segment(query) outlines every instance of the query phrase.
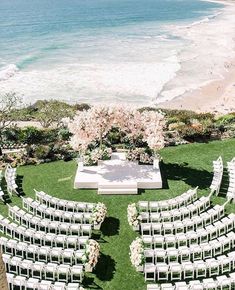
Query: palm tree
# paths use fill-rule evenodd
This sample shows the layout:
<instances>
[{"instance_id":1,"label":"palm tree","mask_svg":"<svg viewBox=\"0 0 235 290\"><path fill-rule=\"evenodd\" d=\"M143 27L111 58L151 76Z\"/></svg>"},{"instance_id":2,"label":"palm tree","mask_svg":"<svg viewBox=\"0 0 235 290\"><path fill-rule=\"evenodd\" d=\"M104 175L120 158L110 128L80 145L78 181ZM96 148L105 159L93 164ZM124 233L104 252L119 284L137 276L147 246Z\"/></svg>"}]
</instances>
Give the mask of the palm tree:
<instances>
[{"instance_id":1,"label":"palm tree","mask_svg":"<svg viewBox=\"0 0 235 290\"><path fill-rule=\"evenodd\" d=\"M2 259L2 254L0 251L0 289L3 290L8 290L8 286L6 274L5 265Z\"/></svg>"}]
</instances>

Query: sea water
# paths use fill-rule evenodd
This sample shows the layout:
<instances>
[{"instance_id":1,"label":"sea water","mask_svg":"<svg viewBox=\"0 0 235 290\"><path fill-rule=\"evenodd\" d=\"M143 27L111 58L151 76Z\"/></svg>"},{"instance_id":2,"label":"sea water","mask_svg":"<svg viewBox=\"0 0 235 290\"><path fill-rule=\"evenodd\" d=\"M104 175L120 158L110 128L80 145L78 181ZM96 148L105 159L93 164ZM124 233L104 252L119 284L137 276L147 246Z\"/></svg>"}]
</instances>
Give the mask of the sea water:
<instances>
[{"instance_id":1,"label":"sea water","mask_svg":"<svg viewBox=\"0 0 235 290\"><path fill-rule=\"evenodd\" d=\"M235 26L231 11L219 3L194 0L9 0L0 0L0 92L15 92L23 96L26 102L31 103L39 99L58 99L70 102L122 102L140 104L149 104L169 100L210 80L213 76L218 77L229 53L233 51L232 46L232 33ZM216 60L219 56L222 61L218 66ZM233 24L221 27L226 21Z\"/></svg>"}]
</instances>

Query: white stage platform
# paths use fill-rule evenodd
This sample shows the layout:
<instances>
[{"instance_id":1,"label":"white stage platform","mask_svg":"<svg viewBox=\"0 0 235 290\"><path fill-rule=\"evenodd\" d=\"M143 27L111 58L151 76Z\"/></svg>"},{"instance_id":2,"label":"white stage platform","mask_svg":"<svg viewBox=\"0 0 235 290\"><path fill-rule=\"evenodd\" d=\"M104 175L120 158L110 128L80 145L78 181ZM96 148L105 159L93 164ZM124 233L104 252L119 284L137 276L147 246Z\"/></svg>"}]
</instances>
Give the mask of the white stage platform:
<instances>
[{"instance_id":1,"label":"white stage platform","mask_svg":"<svg viewBox=\"0 0 235 290\"><path fill-rule=\"evenodd\" d=\"M137 194L139 189L153 189L162 188L162 180L160 171L159 167L154 169L152 165L139 165L136 163L125 160L125 155L122 153L113 153L111 160L105 161L101 161L98 166L84 166L82 171L77 170L74 183L74 189L83 188L98 189L98 194Z\"/></svg>"}]
</instances>

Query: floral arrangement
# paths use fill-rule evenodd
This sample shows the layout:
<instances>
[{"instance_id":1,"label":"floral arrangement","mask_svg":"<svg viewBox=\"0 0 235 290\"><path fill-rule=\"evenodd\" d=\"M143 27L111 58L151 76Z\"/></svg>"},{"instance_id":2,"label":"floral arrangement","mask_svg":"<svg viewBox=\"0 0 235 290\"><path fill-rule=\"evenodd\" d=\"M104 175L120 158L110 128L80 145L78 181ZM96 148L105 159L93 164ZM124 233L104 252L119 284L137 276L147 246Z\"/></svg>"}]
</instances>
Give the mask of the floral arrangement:
<instances>
[{"instance_id":1,"label":"floral arrangement","mask_svg":"<svg viewBox=\"0 0 235 290\"><path fill-rule=\"evenodd\" d=\"M140 155L140 163L147 164L153 164L153 161L154 159L152 155L146 152L142 153Z\"/></svg>"},{"instance_id":2,"label":"floral arrangement","mask_svg":"<svg viewBox=\"0 0 235 290\"><path fill-rule=\"evenodd\" d=\"M139 161L140 159L140 155L144 152L144 148L133 148L135 149L130 149L127 153L126 158L130 161Z\"/></svg>"},{"instance_id":3,"label":"floral arrangement","mask_svg":"<svg viewBox=\"0 0 235 290\"><path fill-rule=\"evenodd\" d=\"M154 158L151 150L146 150L146 148L136 148L129 150L127 154L127 159L130 161L139 161L140 163L147 164L153 164L153 160Z\"/></svg>"},{"instance_id":4,"label":"floral arrangement","mask_svg":"<svg viewBox=\"0 0 235 290\"><path fill-rule=\"evenodd\" d=\"M137 269L138 269L138 267L143 265L145 261L144 250L144 244L142 239L141 238L137 238L131 243L130 248L130 259L133 266Z\"/></svg>"},{"instance_id":5,"label":"floral arrangement","mask_svg":"<svg viewBox=\"0 0 235 290\"><path fill-rule=\"evenodd\" d=\"M93 210L92 217L92 221L94 224L95 225L100 225L104 220L106 216L107 212L107 206L106 208L105 204L99 202L94 208Z\"/></svg>"},{"instance_id":6,"label":"floral arrangement","mask_svg":"<svg viewBox=\"0 0 235 290\"><path fill-rule=\"evenodd\" d=\"M95 240L91 239L89 239L86 245L85 252L83 256L82 257L82 261L85 266L87 265L91 268L93 269L96 265L97 264L100 253L100 245Z\"/></svg>"},{"instance_id":7,"label":"floral arrangement","mask_svg":"<svg viewBox=\"0 0 235 290\"><path fill-rule=\"evenodd\" d=\"M139 224L139 213L135 203L131 203L133 204L129 204L127 210L127 216L129 225L133 227L137 227Z\"/></svg>"},{"instance_id":8,"label":"floral arrangement","mask_svg":"<svg viewBox=\"0 0 235 290\"><path fill-rule=\"evenodd\" d=\"M84 157L84 165L89 166L93 165L97 165L99 160L107 160L111 158L112 150L112 149L107 147L103 147L101 148L97 148L91 151L87 154Z\"/></svg>"}]
</instances>

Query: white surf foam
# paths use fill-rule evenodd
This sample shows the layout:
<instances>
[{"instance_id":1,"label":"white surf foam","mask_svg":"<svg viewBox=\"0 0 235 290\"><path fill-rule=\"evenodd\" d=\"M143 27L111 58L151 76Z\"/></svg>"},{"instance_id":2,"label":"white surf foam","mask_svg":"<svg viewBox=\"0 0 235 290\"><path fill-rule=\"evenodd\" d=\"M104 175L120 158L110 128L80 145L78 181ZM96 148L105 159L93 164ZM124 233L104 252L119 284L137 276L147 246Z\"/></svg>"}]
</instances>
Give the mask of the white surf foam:
<instances>
[{"instance_id":1,"label":"white surf foam","mask_svg":"<svg viewBox=\"0 0 235 290\"><path fill-rule=\"evenodd\" d=\"M18 71L18 70L17 66L13 64L9 64L9 65L4 67L1 69L0 70L0 81L4 81L7 80L15 75Z\"/></svg>"},{"instance_id":2,"label":"white surf foam","mask_svg":"<svg viewBox=\"0 0 235 290\"><path fill-rule=\"evenodd\" d=\"M166 82L173 78L180 67L176 56L172 56L160 62L126 62L89 63L65 65L49 70L20 71L21 73L10 79L5 83L0 84L0 89L4 91L8 89L29 96L34 96L34 99L39 99L45 97L45 94L51 98L59 98L70 101L69 97L74 100L98 101L104 99L114 101L127 100L132 99L132 101L151 104L151 100L155 99L158 94Z\"/></svg>"}]
</instances>

